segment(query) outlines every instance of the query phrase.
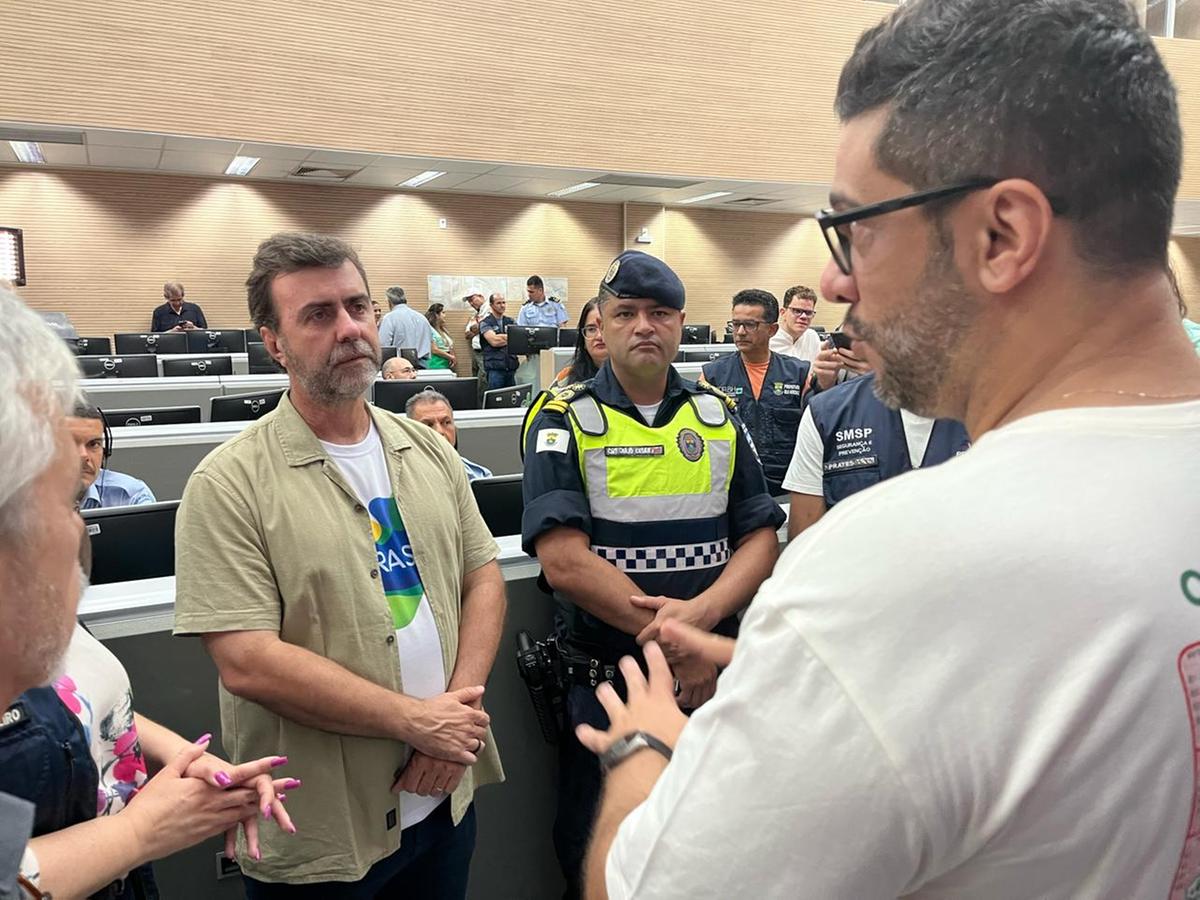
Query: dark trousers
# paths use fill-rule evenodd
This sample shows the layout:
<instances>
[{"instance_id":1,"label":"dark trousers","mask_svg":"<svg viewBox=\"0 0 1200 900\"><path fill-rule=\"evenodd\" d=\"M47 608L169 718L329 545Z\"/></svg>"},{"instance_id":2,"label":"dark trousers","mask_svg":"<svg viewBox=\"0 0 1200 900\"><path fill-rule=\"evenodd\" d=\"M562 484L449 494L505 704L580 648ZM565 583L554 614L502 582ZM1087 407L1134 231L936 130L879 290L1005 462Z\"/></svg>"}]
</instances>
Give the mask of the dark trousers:
<instances>
[{"instance_id":1,"label":"dark trousers","mask_svg":"<svg viewBox=\"0 0 1200 900\"><path fill-rule=\"evenodd\" d=\"M294 885L262 882L244 876L247 900L273 900L280 897L290 900L392 900L462 900L466 897L470 866L476 835L475 809L472 805L458 826L453 825L450 814L451 801L448 799L424 820L404 830L401 836L401 846L395 853L372 866L364 878L357 882L332 882Z\"/></svg>"},{"instance_id":2,"label":"dark trousers","mask_svg":"<svg viewBox=\"0 0 1200 900\"><path fill-rule=\"evenodd\" d=\"M596 813L602 782L597 756L578 742L574 732L576 725L585 723L601 729L609 728L608 718L591 688L572 685L567 696L565 715L567 728L560 740L558 806L553 835L556 854L567 885L564 898L571 900L582 897L582 868Z\"/></svg>"},{"instance_id":3,"label":"dark trousers","mask_svg":"<svg viewBox=\"0 0 1200 900\"><path fill-rule=\"evenodd\" d=\"M482 351L471 348L472 360L472 377L477 378L477 393L480 405L482 405L482 398L483 392L487 389L486 370L484 369Z\"/></svg>"},{"instance_id":4,"label":"dark trousers","mask_svg":"<svg viewBox=\"0 0 1200 900\"><path fill-rule=\"evenodd\" d=\"M488 389L492 390L501 388L510 387L515 385L515 370L506 370L488 369L487 374Z\"/></svg>"}]
</instances>

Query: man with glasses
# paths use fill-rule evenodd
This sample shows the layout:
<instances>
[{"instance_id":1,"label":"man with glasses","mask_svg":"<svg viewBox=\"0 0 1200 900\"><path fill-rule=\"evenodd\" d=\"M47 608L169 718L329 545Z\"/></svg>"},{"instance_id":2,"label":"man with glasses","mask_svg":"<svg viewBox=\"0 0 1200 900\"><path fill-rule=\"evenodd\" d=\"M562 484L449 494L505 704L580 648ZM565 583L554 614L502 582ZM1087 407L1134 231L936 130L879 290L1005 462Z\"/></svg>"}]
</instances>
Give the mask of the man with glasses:
<instances>
[{"instance_id":1,"label":"man with glasses","mask_svg":"<svg viewBox=\"0 0 1200 900\"><path fill-rule=\"evenodd\" d=\"M735 294L732 303L732 319L726 326L732 329L737 353L726 355L704 365L701 379L734 399L739 417L753 438L771 495L777 496L785 492L782 482L793 453L810 378L810 363L772 351L769 346L779 328L779 307L777 299L767 291L750 289Z\"/></svg>"},{"instance_id":2,"label":"man with glasses","mask_svg":"<svg viewBox=\"0 0 1200 900\"><path fill-rule=\"evenodd\" d=\"M812 288L802 285L796 285L786 289L780 321L781 326L771 338L769 347L771 351L812 363L821 349L821 341L817 332L812 328L818 298Z\"/></svg>"},{"instance_id":3,"label":"man with glasses","mask_svg":"<svg viewBox=\"0 0 1200 900\"><path fill-rule=\"evenodd\" d=\"M629 703L601 689L610 730L579 729L579 740L599 753L609 772L589 860L589 897L896 898L1182 898L1200 889L1200 836L1195 829L1200 692L1200 364L1184 334L1167 273L1167 252L1183 155L1176 93L1155 45L1124 0L910 0L861 37L839 80L836 107L843 129L833 171L832 210L818 216L834 255L822 278L822 294L851 307L846 325L876 370L875 391L888 406L963 421L976 443L969 452L929 470L906 474L844 501L790 546L750 606L715 697L689 723L671 706L670 672L658 647L644 648L651 679L626 662ZM690 633L671 623L663 640L678 646Z\"/></svg>"}]
</instances>

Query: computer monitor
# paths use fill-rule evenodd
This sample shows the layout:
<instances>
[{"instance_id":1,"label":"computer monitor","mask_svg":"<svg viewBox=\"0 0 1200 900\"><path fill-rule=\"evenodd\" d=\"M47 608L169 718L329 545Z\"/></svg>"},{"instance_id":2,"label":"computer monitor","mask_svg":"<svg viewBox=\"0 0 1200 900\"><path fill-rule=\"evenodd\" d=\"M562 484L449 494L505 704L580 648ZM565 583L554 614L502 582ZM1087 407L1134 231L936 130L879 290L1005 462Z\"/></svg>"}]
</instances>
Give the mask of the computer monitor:
<instances>
[{"instance_id":1,"label":"computer monitor","mask_svg":"<svg viewBox=\"0 0 1200 900\"><path fill-rule=\"evenodd\" d=\"M188 353L239 353L246 352L246 337L244 329L205 330L201 329L186 331Z\"/></svg>"},{"instance_id":2,"label":"computer monitor","mask_svg":"<svg viewBox=\"0 0 1200 900\"><path fill-rule=\"evenodd\" d=\"M76 355L112 355L112 343L108 337L79 337L73 340L68 340L68 344L72 347Z\"/></svg>"},{"instance_id":3,"label":"computer monitor","mask_svg":"<svg viewBox=\"0 0 1200 900\"><path fill-rule=\"evenodd\" d=\"M558 341L557 346L563 348L571 348L575 346L578 336L578 329L574 328L558 328Z\"/></svg>"},{"instance_id":4,"label":"computer monitor","mask_svg":"<svg viewBox=\"0 0 1200 900\"><path fill-rule=\"evenodd\" d=\"M711 342L711 326L706 325L684 325L683 329L682 340L682 344L706 344Z\"/></svg>"},{"instance_id":5,"label":"computer monitor","mask_svg":"<svg viewBox=\"0 0 1200 900\"><path fill-rule=\"evenodd\" d=\"M405 406L410 397L419 392L428 389L442 394L449 400L453 410L458 411L478 408L478 380L473 378L449 378L432 381L406 380L376 380L374 384L374 404L380 408L401 414L405 413Z\"/></svg>"},{"instance_id":6,"label":"computer monitor","mask_svg":"<svg viewBox=\"0 0 1200 900\"><path fill-rule=\"evenodd\" d=\"M516 474L489 478L477 479L470 483L478 507L487 527L493 536L500 536L520 534L523 508L522 474Z\"/></svg>"},{"instance_id":7,"label":"computer monitor","mask_svg":"<svg viewBox=\"0 0 1200 900\"><path fill-rule=\"evenodd\" d=\"M399 356L410 361L414 367L420 368L420 360L417 351L412 348L397 348Z\"/></svg>"},{"instance_id":8,"label":"computer monitor","mask_svg":"<svg viewBox=\"0 0 1200 900\"><path fill-rule=\"evenodd\" d=\"M732 351L726 350L687 350L683 352L684 357L683 362L709 362L726 356Z\"/></svg>"},{"instance_id":9,"label":"computer monitor","mask_svg":"<svg viewBox=\"0 0 1200 900\"><path fill-rule=\"evenodd\" d=\"M154 354L139 355L80 356L79 361L85 378L129 378L158 377L158 360Z\"/></svg>"},{"instance_id":10,"label":"computer monitor","mask_svg":"<svg viewBox=\"0 0 1200 900\"><path fill-rule=\"evenodd\" d=\"M509 327L507 331L509 353L513 355L531 355L543 350L548 350L556 347L558 329L548 326L514 326Z\"/></svg>"},{"instance_id":11,"label":"computer monitor","mask_svg":"<svg viewBox=\"0 0 1200 900\"><path fill-rule=\"evenodd\" d=\"M164 377L221 376L229 376L233 374L232 358L228 356L193 356L174 359L163 359L162 364Z\"/></svg>"},{"instance_id":12,"label":"computer monitor","mask_svg":"<svg viewBox=\"0 0 1200 900\"><path fill-rule=\"evenodd\" d=\"M522 384L511 387L484 391L482 409L519 408L529 406L532 394L532 384Z\"/></svg>"},{"instance_id":13,"label":"computer monitor","mask_svg":"<svg viewBox=\"0 0 1200 900\"><path fill-rule=\"evenodd\" d=\"M180 501L169 501L152 504L85 510L81 513L91 545L92 557L91 584L103 584L174 575L174 537L176 512Z\"/></svg>"},{"instance_id":14,"label":"computer monitor","mask_svg":"<svg viewBox=\"0 0 1200 900\"><path fill-rule=\"evenodd\" d=\"M260 418L275 409L286 389L275 390L211 398L210 420L214 422L233 421L248 421Z\"/></svg>"},{"instance_id":15,"label":"computer monitor","mask_svg":"<svg viewBox=\"0 0 1200 900\"><path fill-rule=\"evenodd\" d=\"M172 333L121 333L114 335L116 352L122 354L187 354L187 335L181 331Z\"/></svg>"},{"instance_id":16,"label":"computer monitor","mask_svg":"<svg viewBox=\"0 0 1200 900\"><path fill-rule=\"evenodd\" d=\"M280 374L284 372L283 368L278 365L268 352L263 342L247 343L248 371L249 375Z\"/></svg>"},{"instance_id":17,"label":"computer monitor","mask_svg":"<svg viewBox=\"0 0 1200 900\"><path fill-rule=\"evenodd\" d=\"M389 359L394 358L399 355L399 348L390 346L384 346L380 348L381 352L380 365L381 368Z\"/></svg>"},{"instance_id":18,"label":"computer monitor","mask_svg":"<svg viewBox=\"0 0 1200 900\"><path fill-rule=\"evenodd\" d=\"M202 419L201 408L197 406L176 406L170 407L111 409L100 410L109 427L128 427L175 424L188 424L199 423Z\"/></svg>"},{"instance_id":19,"label":"computer monitor","mask_svg":"<svg viewBox=\"0 0 1200 900\"><path fill-rule=\"evenodd\" d=\"M243 328L243 333L245 336L245 342L247 347L252 343L262 343L263 339L258 328L252 328Z\"/></svg>"}]
</instances>

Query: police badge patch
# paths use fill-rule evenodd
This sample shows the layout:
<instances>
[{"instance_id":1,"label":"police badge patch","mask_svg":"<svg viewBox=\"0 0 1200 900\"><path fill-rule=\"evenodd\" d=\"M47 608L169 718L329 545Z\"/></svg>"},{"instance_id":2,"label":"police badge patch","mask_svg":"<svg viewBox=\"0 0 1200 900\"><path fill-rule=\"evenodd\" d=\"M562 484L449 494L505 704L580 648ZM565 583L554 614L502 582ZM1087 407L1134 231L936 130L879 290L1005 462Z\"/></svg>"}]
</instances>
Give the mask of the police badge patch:
<instances>
[{"instance_id":1,"label":"police badge patch","mask_svg":"<svg viewBox=\"0 0 1200 900\"><path fill-rule=\"evenodd\" d=\"M615 259L611 264L604 278L604 283L609 284L613 281L618 273L620 266L620 259Z\"/></svg>"},{"instance_id":2,"label":"police badge patch","mask_svg":"<svg viewBox=\"0 0 1200 900\"><path fill-rule=\"evenodd\" d=\"M685 428L680 431L677 437L677 443L681 452L685 459L691 462L697 462L704 454L704 441L698 433L691 429Z\"/></svg>"}]
</instances>

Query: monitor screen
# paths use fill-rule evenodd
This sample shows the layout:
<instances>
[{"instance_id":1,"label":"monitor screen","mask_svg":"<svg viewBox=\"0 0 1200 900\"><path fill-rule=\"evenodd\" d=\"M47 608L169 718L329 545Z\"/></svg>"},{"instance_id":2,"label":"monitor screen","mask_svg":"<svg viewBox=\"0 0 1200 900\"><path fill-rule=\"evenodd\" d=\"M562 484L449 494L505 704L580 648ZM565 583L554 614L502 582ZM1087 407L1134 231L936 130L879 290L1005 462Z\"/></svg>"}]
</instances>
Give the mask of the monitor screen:
<instances>
[{"instance_id":1,"label":"monitor screen","mask_svg":"<svg viewBox=\"0 0 1200 900\"><path fill-rule=\"evenodd\" d=\"M706 344L711 342L711 329L709 325L684 325L682 339L682 344Z\"/></svg>"},{"instance_id":2,"label":"monitor screen","mask_svg":"<svg viewBox=\"0 0 1200 900\"><path fill-rule=\"evenodd\" d=\"M521 522L523 509L522 474L516 474L491 478L477 479L471 482L472 491L481 514L490 532L496 537L521 533Z\"/></svg>"},{"instance_id":3,"label":"monitor screen","mask_svg":"<svg viewBox=\"0 0 1200 900\"><path fill-rule=\"evenodd\" d=\"M380 369L389 359L394 358L399 354L399 348L392 346L381 346Z\"/></svg>"},{"instance_id":4,"label":"monitor screen","mask_svg":"<svg viewBox=\"0 0 1200 900\"><path fill-rule=\"evenodd\" d=\"M174 575L174 537L176 512L179 500L142 505L85 510L81 513L91 543L92 559L91 584L103 584Z\"/></svg>"},{"instance_id":5,"label":"monitor screen","mask_svg":"<svg viewBox=\"0 0 1200 900\"><path fill-rule=\"evenodd\" d=\"M570 348L575 346L578 336L578 329L574 328L560 328L558 331L558 340L557 347Z\"/></svg>"},{"instance_id":6,"label":"monitor screen","mask_svg":"<svg viewBox=\"0 0 1200 900\"><path fill-rule=\"evenodd\" d=\"M264 343L256 342L247 344L248 366L248 373L252 375L275 374L282 374L285 370L278 365L268 352Z\"/></svg>"},{"instance_id":7,"label":"monitor screen","mask_svg":"<svg viewBox=\"0 0 1200 900\"><path fill-rule=\"evenodd\" d=\"M421 366L418 354L416 350L412 348L398 348L398 355L412 363L414 367L420 368Z\"/></svg>"},{"instance_id":8,"label":"monitor screen","mask_svg":"<svg viewBox=\"0 0 1200 900\"><path fill-rule=\"evenodd\" d=\"M518 408L528 406L531 400L532 384L523 384L511 387L484 391L482 409Z\"/></svg>"},{"instance_id":9,"label":"monitor screen","mask_svg":"<svg viewBox=\"0 0 1200 900\"><path fill-rule=\"evenodd\" d=\"M683 352L684 362L708 362L725 356L732 352L731 350L687 350Z\"/></svg>"},{"instance_id":10,"label":"monitor screen","mask_svg":"<svg viewBox=\"0 0 1200 900\"><path fill-rule=\"evenodd\" d=\"M478 409L478 380L473 378L450 378L433 381L409 380L376 380L374 384L374 402L378 407L400 414L405 414L405 406L409 398L420 391L428 389L437 391L445 396L450 402L452 409L458 410Z\"/></svg>"},{"instance_id":11,"label":"monitor screen","mask_svg":"<svg viewBox=\"0 0 1200 900\"><path fill-rule=\"evenodd\" d=\"M116 352L124 354L187 354L187 336L182 332L168 333L122 333L114 335Z\"/></svg>"},{"instance_id":12,"label":"monitor screen","mask_svg":"<svg viewBox=\"0 0 1200 900\"><path fill-rule=\"evenodd\" d=\"M158 377L158 361L155 355L147 354L146 355L80 356L79 360L84 376L88 378L129 378Z\"/></svg>"},{"instance_id":13,"label":"monitor screen","mask_svg":"<svg viewBox=\"0 0 1200 900\"><path fill-rule=\"evenodd\" d=\"M173 359L163 359L162 364L164 377L219 376L229 376L233 374L232 360L231 356L197 356L192 357Z\"/></svg>"},{"instance_id":14,"label":"monitor screen","mask_svg":"<svg viewBox=\"0 0 1200 900\"><path fill-rule=\"evenodd\" d=\"M544 350L549 350L557 345L557 335L558 329L548 326L515 326L509 326L507 331L508 339L508 349L511 355L529 355Z\"/></svg>"},{"instance_id":15,"label":"monitor screen","mask_svg":"<svg viewBox=\"0 0 1200 900\"><path fill-rule=\"evenodd\" d=\"M275 409L286 389L225 396L212 398L210 416L211 422L256 420Z\"/></svg>"},{"instance_id":16,"label":"monitor screen","mask_svg":"<svg viewBox=\"0 0 1200 900\"><path fill-rule=\"evenodd\" d=\"M247 347L252 343L262 343L263 339L258 328L250 328L242 329Z\"/></svg>"},{"instance_id":17,"label":"monitor screen","mask_svg":"<svg viewBox=\"0 0 1200 900\"><path fill-rule=\"evenodd\" d=\"M174 424L186 424L199 423L202 419L201 408L197 406L177 406L173 407L110 409L100 410L109 427L129 427Z\"/></svg>"},{"instance_id":18,"label":"monitor screen","mask_svg":"<svg viewBox=\"0 0 1200 900\"><path fill-rule=\"evenodd\" d=\"M68 341L77 355L112 355L112 343L108 337L79 337L72 341Z\"/></svg>"},{"instance_id":19,"label":"monitor screen","mask_svg":"<svg viewBox=\"0 0 1200 900\"><path fill-rule=\"evenodd\" d=\"M187 340L188 353L239 353L246 352L246 337L244 329L205 330L198 329L185 332Z\"/></svg>"}]
</instances>

